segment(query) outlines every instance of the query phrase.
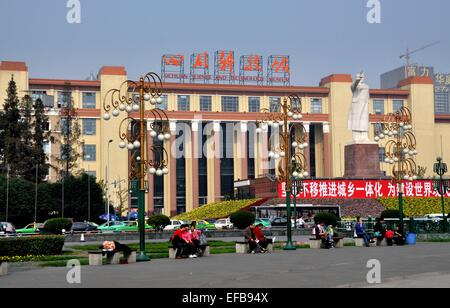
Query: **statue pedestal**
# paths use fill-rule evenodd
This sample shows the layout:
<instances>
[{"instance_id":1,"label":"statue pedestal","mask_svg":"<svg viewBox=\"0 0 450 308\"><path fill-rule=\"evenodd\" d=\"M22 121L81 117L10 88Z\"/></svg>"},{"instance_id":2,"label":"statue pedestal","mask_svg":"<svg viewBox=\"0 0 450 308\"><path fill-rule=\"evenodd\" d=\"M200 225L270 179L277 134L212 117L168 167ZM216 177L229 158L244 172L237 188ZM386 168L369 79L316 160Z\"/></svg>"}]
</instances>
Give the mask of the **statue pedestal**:
<instances>
[{"instance_id":1,"label":"statue pedestal","mask_svg":"<svg viewBox=\"0 0 450 308\"><path fill-rule=\"evenodd\" d=\"M383 176L380 169L379 154L379 145L375 143L363 143L359 144L351 144L345 146L345 172L344 177L347 178L352 179L375 178L379 178Z\"/></svg>"}]
</instances>

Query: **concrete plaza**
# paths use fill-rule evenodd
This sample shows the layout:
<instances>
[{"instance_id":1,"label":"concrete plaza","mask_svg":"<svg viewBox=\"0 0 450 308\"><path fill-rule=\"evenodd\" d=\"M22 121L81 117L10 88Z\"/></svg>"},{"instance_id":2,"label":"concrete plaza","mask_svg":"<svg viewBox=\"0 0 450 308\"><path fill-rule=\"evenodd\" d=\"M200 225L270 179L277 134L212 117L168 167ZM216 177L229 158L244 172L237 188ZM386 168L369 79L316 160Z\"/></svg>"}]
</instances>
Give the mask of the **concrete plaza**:
<instances>
[{"instance_id":1,"label":"concrete plaza","mask_svg":"<svg viewBox=\"0 0 450 308\"><path fill-rule=\"evenodd\" d=\"M204 258L179 260L159 259L144 263L95 267L81 266L81 284L71 285L66 282L67 268L48 268L25 270L17 270L13 268L8 276L0 278L0 288L33 287L142 287L158 288L163 287L216 288L231 288L332 287L450 287L450 244L420 243L414 246L396 247L374 247L368 248L348 247L331 250L300 249L296 251L276 251L270 254L247 255L233 254L212 255ZM371 285L367 283L366 276L369 270L366 266L369 259L378 259L381 263L381 285Z\"/></svg>"}]
</instances>

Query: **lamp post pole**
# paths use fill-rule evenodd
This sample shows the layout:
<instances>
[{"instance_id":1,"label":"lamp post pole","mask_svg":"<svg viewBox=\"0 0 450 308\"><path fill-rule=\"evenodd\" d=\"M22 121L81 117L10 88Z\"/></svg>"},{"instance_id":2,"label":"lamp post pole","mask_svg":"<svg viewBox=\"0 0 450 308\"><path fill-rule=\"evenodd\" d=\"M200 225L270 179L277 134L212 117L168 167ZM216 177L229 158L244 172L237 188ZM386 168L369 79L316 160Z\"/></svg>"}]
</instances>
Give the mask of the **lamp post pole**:
<instances>
[{"instance_id":1,"label":"lamp post pole","mask_svg":"<svg viewBox=\"0 0 450 308\"><path fill-rule=\"evenodd\" d=\"M107 220L109 224L110 218L110 211L109 192L109 176L110 170L109 172L110 164L110 159L109 161L110 155L110 145L113 141L114 140L110 140L108 141L107 152L107 165L106 169L107 173L106 178L106 191L107 197L106 195L107 203Z\"/></svg>"},{"instance_id":2,"label":"lamp post pole","mask_svg":"<svg viewBox=\"0 0 450 308\"><path fill-rule=\"evenodd\" d=\"M112 109L112 117L118 117L121 111L125 111L129 114L121 122L119 126L119 147L123 149L127 148L130 152L129 156L130 160L129 181L129 193L139 190L138 197L138 214L139 244L140 250L136 260L140 262L150 260L145 251L145 194L149 189L146 179L147 174L159 176L167 175L169 171L167 167L168 159L168 155L163 146L152 145L148 149L146 144L147 132L147 122L145 118L146 106L146 102L155 107L148 110L153 118L149 124L150 136L154 138L158 138L159 141L170 140L170 135L167 114L157 106L163 102L161 97L162 93L162 82L159 76L154 73L148 73L137 82L130 80L124 81L119 89L112 89L107 92L103 104L105 113L102 118L106 121L110 120L111 116L109 113ZM154 160L147 160L147 151L153 152ZM139 113L139 118L133 118L131 113L134 111Z\"/></svg>"},{"instance_id":3,"label":"lamp post pole","mask_svg":"<svg viewBox=\"0 0 450 308\"><path fill-rule=\"evenodd\" d=\"M280 182L284 181L285 185L287 220L287 240L283 250L296 250L296 246L293 243L292 238L291 205L292 181L296 181L299 186L303 187L302 179L309 175L306 171L305 158L303 154L297 153L297 149L303 149L307 147L306 138L306 131L303 125L299 122L289 125L289 119L299 120L302 118L301 109L301 99L296 95L291 94L280 102L281 112L271 112L265 109L261 110L267 114L262 121L257 121L258 128L255 132L261 133L263 128L270 124L274 128L278 128L282 125L283 130L280 134L280 143L279 148L269 152L269 157L273 159L283 158L279 164L278 170L280 174L278 179ZM296 191L301 188L295 188ZM295 205L295 196L294 198L294 207ZM296 215L296 208L294 212Z\"/></svg>"},{"instance_id":4,"label":"lamp post pole","mask_svg":"<svg viewBox=\"0 0 450 308\"><path fill-rule=\"evenodd\" d=\"M441 198L442 213L443 217L442 226L443 233L445 233L447 229L447 214L445 211L445 194L447 193L449 186L448 180L444 180L443 178L444 174L448 172L447 165L448 164L444 163L442 158L438 156L437 161L438 162L434 164L434 171L439 177L438 179L434 180L434 189L440 194Z\"/></svg>"},{"instance_id":5,"label":"lamp post pole","mask_svg":"<svg viewBox=\"0 0 450 308\"><path fill-rule=\"evenodd\" d=\"M10 167L8 163L7 165L7 181L6 198L6 215L5 219L7 223L8 222L9 210L9 190L10 172Z\"/></svg>"},{"instance_id":6,"label":"lamp post pole","mask_svg":"<svg viewBox=\"0 0 450 308\"><path fill-rule=\"evenodd\" d=\"M37 222L37 206L38 188L38 170L39 164L36 164L36 168L35 183L35 206L34 219L35 225Z\"/></svg>"}]
</instances>

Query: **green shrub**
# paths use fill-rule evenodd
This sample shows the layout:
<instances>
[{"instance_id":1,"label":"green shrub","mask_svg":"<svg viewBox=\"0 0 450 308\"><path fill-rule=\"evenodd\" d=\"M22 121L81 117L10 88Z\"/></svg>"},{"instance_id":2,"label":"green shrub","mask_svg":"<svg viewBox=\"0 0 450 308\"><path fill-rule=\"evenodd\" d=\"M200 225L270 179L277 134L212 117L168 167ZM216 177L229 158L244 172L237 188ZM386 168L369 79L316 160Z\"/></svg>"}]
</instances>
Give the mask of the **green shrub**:
<instances>
[{"instance_id":1,"label":"green shrub","mask_svg":"<svg viewBox=\"0 0 450 308\"><path fill-rule=\"evenodd\" d=\"M29 256L56 255L61 254L64 243L64 236L37 236L35 237L12 237L0 239L0 256Z\"/></svg>"},{"instance_id":2,"label":"green shrub","mask_svg":"<svg viewBox=\"0 0 450 308\"><path fill-rule=\"evenodd\" d=\"M380 218L381 216L381 219L391 218L392 219L396 219L400 218L400 214L399 210L395 209L387 209L382 212Z\"/></svg>"},{"instance_id":3,"label":"green shrub","mask_svg":"<svg viewBox=\"0 0 450 308\"><path fill-rule=\"evenodd\" d=\"M154 226L156 230L163 230L165 226L169 225L170 223L170 218L164 215L156 215L149 217L149 219L147 221L148 224Z\"/></svg>"},{"instance_id":4,"label":"green shrub","mask_svg":"<svg viewBox=\"0 0 450 308\"><path fill-rule=\"evenodd\" d=\"M326 212L323 212L316 214L314 218L315 223L317 224L322 221L328 226L328 225L337 226L338 218L335 214Z\"/></svg>"},{"instance_id":5,"label":"green shrub","mask_svg":"<svg viewBox=\"0 0 450 308\"><path fill-rule=\"evenodd\" d=\"M72 222L70 219L62 218L54 218L46 221L44 227L45 230L53 234L61 234L61 230L65 230L68 231L70 230L72 226Z\"/></svg>"},{"instance_id":6,"label":"green shrub","mask_svg":"<svg viewBox=\"0 0 450 308\"><path fill-rule=\"evenodd\" d=\"M255 221L255 217L253 213L241 211L233 214L230 217L231 222L233 223L236 228L241 229L241 230L246 228Z\"/></svg>"}]
</instances>

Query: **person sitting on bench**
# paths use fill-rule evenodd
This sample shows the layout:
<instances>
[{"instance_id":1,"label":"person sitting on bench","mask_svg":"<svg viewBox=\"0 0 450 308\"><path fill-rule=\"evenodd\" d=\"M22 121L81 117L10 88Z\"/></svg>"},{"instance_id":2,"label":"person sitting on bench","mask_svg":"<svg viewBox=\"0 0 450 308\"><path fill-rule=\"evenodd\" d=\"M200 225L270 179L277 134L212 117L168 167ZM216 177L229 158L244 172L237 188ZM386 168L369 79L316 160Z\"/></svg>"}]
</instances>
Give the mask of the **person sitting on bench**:
<instances>
[{"instance_id":1,"label":"person sitting on bench","mask_svg":"<svg viewBox=\"0 0 450 308\"><path fill-rule=\"evenodd\" d=\"M182 224L179 229L176 230L170 240L172 243L174 249L176 249L176 259L186 258L187 256L188 250L187 246L188 247L187 243L183 237L183 232L187 231L188 225L186 224Z\"/></svg>"},{"instance_id":2,"label":"person sitting on bench","mask_svg":"<svg viewBox=\"0 0 450 308\"><path fill-rule=\"evenodd\" d=\"M249 244L250 253L254 253L259 252L261 251L257 241L256 237L254 233L254 229L255 227L254 223L252 223L245 229L244 234L245 241Z\"/></svg>"},{"instance_id":3,"label":"person sitting on bench","mask_svg":"<svg viewBox=\"0 0 450 308\"><path fill-rule=\"evenodd\" d=\"M399 246L403 246L405 244L406 240L405 234L404 233L402 229L398 226L395 229L394 236L393 241L394 239L395 244Z\"/></svg>"},{"instance_id":4,"label":"person sitting on bench","mask_svg":"<svg viewBox=\"0 0 450 308\"><path fill-rule=\"evenodd\" d=\"M273 243L273 240L271 239L267 239L262 231L263 224L257 224L253 230L256 240L260 242L257 242L257 244L261 246L263 254L264 253L268 251L267 248L269 244Z\"/></svg>"},{"instance_id":5,"label":"person sitting on bench","mask_svg":"<svg viewBox=\"0 0 450 308\"><path fill-rule=\"evenodd\" d=\"M363 225L362 219L361 217L357 217L357 222L355 226L355 232L357 237L359 238L363 238L365 246L368 247L370 247L371 240L370 236L366 232Z\"/></svg>"}]
</instances>

